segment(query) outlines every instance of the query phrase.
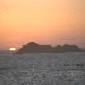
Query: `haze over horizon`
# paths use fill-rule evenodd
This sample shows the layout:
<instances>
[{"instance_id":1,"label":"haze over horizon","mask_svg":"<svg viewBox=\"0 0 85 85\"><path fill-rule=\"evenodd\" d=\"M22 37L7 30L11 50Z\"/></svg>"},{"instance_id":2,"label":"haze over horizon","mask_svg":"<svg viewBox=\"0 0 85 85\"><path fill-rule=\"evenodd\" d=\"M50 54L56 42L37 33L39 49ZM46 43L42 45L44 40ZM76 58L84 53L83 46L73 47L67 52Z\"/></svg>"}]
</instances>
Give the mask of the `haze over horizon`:
<instances>
[{"instance_id":1,"label":"haze over horizon","mask_svg":"<svg viewBox=\"0 0 85 85\"><path fill-rule=\"evenodd\" d=\"M85 0L0 0L0 49L7 49L11 47L19 48L20 47L24 44L33 41L42 44L50 44L54 45L61 44L75 44L83 48L85 48Z\"/></svg>"}]
</instances>

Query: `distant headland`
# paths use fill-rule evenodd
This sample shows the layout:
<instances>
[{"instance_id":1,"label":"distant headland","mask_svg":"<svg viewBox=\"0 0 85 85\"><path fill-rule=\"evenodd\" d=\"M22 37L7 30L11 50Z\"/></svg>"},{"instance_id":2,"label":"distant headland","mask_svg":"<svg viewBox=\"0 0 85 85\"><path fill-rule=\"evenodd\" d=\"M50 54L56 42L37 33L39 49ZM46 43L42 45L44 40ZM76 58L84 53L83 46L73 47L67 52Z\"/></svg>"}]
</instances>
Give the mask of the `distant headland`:
<instances>
[{"instance_id":1,"label":"distant headland","mask_svg":"<svg viewBox=\"0 0 85 85\"><path fill-rule=\"evenodd\" d=\"M70 45L66 44L62 46L60 45L56 45L58 46L53 47L50 45L41 45L37 43L33 42L29 42L31 43L27 43L26 45L23 45L23 47L19 49L16 53L22 54L25 53L56 53L69 52L85 52L85 50L83 50L76 45Z\"/></svg>"}]
</instances>

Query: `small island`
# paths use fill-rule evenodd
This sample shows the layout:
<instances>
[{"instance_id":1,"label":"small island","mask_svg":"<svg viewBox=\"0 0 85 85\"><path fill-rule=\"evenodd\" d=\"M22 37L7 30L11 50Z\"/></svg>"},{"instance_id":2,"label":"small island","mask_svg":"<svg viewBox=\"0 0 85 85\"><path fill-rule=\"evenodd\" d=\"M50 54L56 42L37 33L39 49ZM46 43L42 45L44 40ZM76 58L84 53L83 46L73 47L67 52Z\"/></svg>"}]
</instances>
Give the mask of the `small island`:
<instances>
[{"instance_id":1,"label":"small island","mask_svg":"<svg viewBox=\"0 0 85 85\"><path fill-rule=\"evenodd\" d=\"M56 53L69 52L84 52L84 50L83 50L76 45L70 45L66 44L62 46L60 45L56 45L58 46L53 47L50 45L41 45L37 43L33 42L29 42L31 43L27 43L26 45L23 45L23 47L19 49L16 53L20 54L27 53Z\"/></svg>"}]
</instances>

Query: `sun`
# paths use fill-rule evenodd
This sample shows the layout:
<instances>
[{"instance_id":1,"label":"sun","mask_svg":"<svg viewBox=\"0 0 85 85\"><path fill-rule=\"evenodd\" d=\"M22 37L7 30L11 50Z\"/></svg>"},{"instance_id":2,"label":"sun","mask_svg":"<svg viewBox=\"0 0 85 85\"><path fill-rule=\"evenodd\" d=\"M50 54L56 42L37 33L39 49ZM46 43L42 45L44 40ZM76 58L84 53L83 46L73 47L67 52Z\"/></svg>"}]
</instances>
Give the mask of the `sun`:
<instances>
[{"instance_id":1,"label":"sun","mask_svg":"<svg viewBox=\"0 0 85 85\"><path fill-rule=\"evenodd\" d=\"M16 48L9 48L9 51L14 51L12 52L16 51Z\"/></svg>"}]
</instances>

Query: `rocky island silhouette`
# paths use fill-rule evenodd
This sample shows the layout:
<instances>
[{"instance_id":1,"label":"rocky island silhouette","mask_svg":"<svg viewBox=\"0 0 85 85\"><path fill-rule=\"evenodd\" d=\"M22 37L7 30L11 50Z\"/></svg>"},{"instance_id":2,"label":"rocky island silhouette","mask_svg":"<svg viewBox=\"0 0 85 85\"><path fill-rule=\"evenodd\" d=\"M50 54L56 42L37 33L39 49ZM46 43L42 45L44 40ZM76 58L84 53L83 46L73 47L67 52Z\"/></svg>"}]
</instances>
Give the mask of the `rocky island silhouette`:
<instances>
[{"instance_id":1,"label":"rocky island silhouette","mask_svg":"<svg viewBox=\"0 0 85 85\"><path fill-rule=\"evenodd\" d=\"M76 45L70 45L66 44L61 46L62 45L58 45L54 47L53 47L50 45L41 45L37 43L33 42L29 42L31 43L26 43L28 44L21 46L23 47L19 49L16 53L22 54L23 53L57 53L62 52L60 53L65 52L82 52L85 50L83 50Z\"/></svg>"}]
</instances>

